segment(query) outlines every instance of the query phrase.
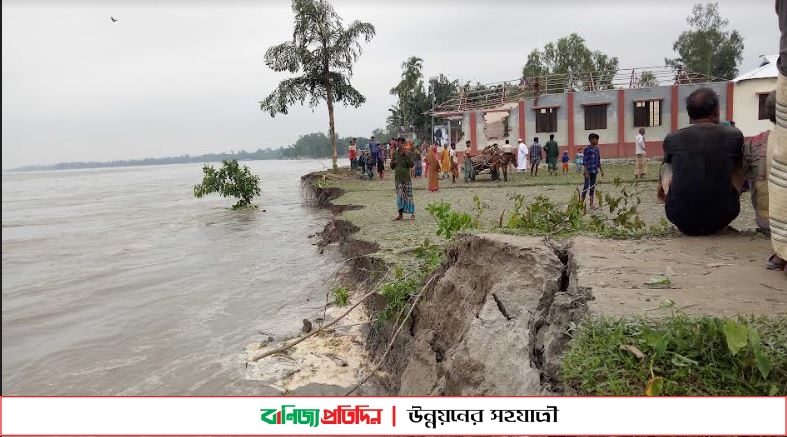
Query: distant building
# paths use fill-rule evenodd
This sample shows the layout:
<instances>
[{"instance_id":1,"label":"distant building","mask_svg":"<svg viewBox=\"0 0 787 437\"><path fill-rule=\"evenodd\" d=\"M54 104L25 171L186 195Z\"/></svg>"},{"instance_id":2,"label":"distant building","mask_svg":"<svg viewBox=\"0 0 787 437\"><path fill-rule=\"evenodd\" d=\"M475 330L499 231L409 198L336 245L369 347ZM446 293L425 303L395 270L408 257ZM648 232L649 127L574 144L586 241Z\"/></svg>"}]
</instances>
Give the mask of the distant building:
<instances>
[{"instance_id":1,"label":"distant building","mask_svg":"<svg viewBox=\"0 0 787 437\"><path fill-rule=\"evenodd\" d=\"M461 140L457 142L457 150L464 152L466 139L471 141L471 153L475 154L486 145L503 142L507 139L514 145L520 137L528 144L537 136L543 144L552 133L562 150L572 151L587 144L588 133L594 132L599 135L602 156L606 158L633 157L635 138L640 127L645 128L649 156L663 156L662 141L671 132L689 126L689 118L685 110L685 98L698 87L711 87L720 97L721 120L733 120L747 138L769 128L769 122L762 119L765 95L775 88L776 78L775 57L767 57L758 69L740 76L732 81L715 81L707 76L664 68L656 69L630 69L613 72L596 72L570 77L556 75L539 78L529 78L489 85L463 92L433 110L434 117L461 121ZM640 87L638 77L644 71L651 71L657 86ZM582 90L564 92L565 88Z\"/></svg>"},{"instance_id":2,"label":"distant building","mask_svg":"<svg viewBox=\"0 0 787 437\"><path fill-rule=\"evenodd\" d=\"M756 69L741 75L734 79L734 106L733 119L736 123L736 127L742 130L745 136L753 136L761 132L772 128L772 124L765 115L765 100L771 91L775 90L778 72L776 65L778 55L763 57L760 66Z\"/></svg>"}]
</instances>

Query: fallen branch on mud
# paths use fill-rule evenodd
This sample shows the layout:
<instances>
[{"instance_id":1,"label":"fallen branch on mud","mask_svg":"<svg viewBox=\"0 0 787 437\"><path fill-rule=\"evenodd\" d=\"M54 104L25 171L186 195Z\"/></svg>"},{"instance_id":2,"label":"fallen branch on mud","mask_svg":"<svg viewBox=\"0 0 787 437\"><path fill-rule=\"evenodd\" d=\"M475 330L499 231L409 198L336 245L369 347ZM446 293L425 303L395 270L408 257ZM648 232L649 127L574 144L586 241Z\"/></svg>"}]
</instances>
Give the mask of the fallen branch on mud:
<instances>
[{"instance_id":1,"label":"fallen branch on mud","mask_svg":"<svg viewBox=\"0 0 787 437\"><path fill-rule=\"evenodd\" d=\"M376 288L366 294L341 315L332 321L313 331L279 347L262 353L253 357L248 361L255 362L263 358L286 351L291 348L316 334L324 331L345 317L368 298L377 293Z\"/></svg>"},{"instance_id":2,"label":"fallen branch on mud","mask_svg":"<svg viewBox=\"0 0 787 437\"><path fill-rule=\"evenodd\" d=\"M407 320L409 318L421 297L426 290L437 277L439 275L433 275L424 285L421 290L416 296L405 317L402 319L386 349L373 370L370 372L358 383L349 391L344 396L349 396L354 392L373 375L379 370L388 354L391 350L396 339L401 331Z\"/></svg>"},{"instance_id":3,"label":"fallen branch on mud","mask_svg":"<svg viewBox=\"0 0 787 437\"><path fill-rule=\"evenodd\" d=\"M382 281L382 278L374 288L364 295L354 304L338 317L332 321L319 327L319 328L313 331L279 347L262 353L251 358L248 362L255 362L263 358L276 354L281 353L293 347L316 334L326 331L329 328L345 317L350 313L368 298L378 292L379 285ZM385 278L388 273L382 276Z\"/></svg>"}]
</instances>

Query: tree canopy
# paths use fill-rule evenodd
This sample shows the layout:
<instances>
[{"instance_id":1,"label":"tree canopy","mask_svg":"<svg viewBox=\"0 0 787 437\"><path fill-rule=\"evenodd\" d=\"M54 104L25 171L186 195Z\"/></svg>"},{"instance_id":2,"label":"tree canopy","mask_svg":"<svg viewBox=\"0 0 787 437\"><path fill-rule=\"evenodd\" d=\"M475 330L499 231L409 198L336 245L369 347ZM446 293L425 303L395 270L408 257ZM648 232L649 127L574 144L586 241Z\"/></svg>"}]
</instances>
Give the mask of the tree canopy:
<instances>
[{"instance_id":1,"label":"tree canopy","mask_svg":"<svg viewBox=\"0 0 787 437\"><path fill-rule=\"evenodd\" d=\"M607 89L612 88L611 82L618 67L618 57L612 57L598 50L593 51L587 47L584 39L575 32L554 42L547 43L543 49L534 49L529 53L522 72L524 78L533 78L551 75L565 75L554 78L550 83L541 83L542 89L548 89L553 92Z\"/></svg>"},{"instance_id":2,"label":"tree canopy","mask_svg":"<svg viewBox=\"0 0 787 437\"><path fill-rule=\"evenodd\" d=\"M688 71L704 74L720 79L730 80L738 76L738 66L741 61L744 47L743 38L736 30L728 30L729 20L722 18L720 14L718 2L704 4L698 3L694 5L691 14L687 18L687 24L692 28L681 33L673 45L673 50L680 56L672 59L665 59L666 64L676 68L682 66Z\"/></svg>"},{"instance_id":3,"label":"tree canopy","mask_svg":"<svg viewBox=\"0 0 787 437\"><path fill-rule=\"evenodd\" d=\"M287 72L299 75L281 81L276 90L259 103L261 110L268 112L272 117L279 113L286 114L291 105L308 103L311 108L323 101L327 104L329 116L329 132L333 150L333 168L337 168L336 137L334 119L334 101L348 106L358 107L365 102L365 97L350 84L353 66L362 52L360 41L370 42L375 34L375 27L369 23L354 21L345 28L341 18L326 0L292 0L292 7L295 17L292 40L270 47L265 54L265 64L276 72Z\"/></svg>"},{"instance_id":4,"label":"tree canopy","mask_svg":"<svg viewBox=\"0 0 787 437\"><path fill-rule=\"evenodd\" d=\"M659 83L655 75L652 71L644 71L639 74L637 82L637 87L649 87L658 86Z\"/></svg>"},{"instance_id":5,"label":"tree canopy","mask_svg":"<svg viewBox=\"0 0 787 437\"><path fill-rule=\"evenodd\" d=\"M430 78L425 85L422 71L423 59L412 55L402 63L401 81L390 90L390 94L397 96L397 104L389 108L389 115L387 119L387 131L391 134L396 134L401 126L408 131L413 130L419 138L426 139L431 137L431 117L423 113L431 109L433 104L438 105L449 99L453 95L458 92L460 85L458 80L451 80L441 72L438 76Z\"/></svg>"}]
</instances>

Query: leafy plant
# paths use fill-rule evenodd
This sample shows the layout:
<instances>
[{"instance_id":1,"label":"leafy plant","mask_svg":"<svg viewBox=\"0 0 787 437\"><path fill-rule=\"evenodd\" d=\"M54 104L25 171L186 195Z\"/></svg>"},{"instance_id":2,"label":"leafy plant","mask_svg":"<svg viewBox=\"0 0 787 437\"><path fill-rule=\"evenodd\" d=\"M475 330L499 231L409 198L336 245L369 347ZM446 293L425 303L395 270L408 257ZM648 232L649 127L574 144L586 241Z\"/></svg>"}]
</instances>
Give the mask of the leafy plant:
<instances>
[{"instance_id":1,"label":"leafy plant","mask_svg":"<svg viewBox=\"0 0 787 437\"><path fill-rule=\"evenodd\" d=\"M588 214L578 196L573 196L567 203L560 205L544 196L537 196L531 203L526 204L523 195L515 195L511 197L514 205L507 225L509 229L532 235L566 236L584 232L593 233L607 238L632 239L648 236L666 235L669 231L669 224L663 219L658 226L647 226L640 216L637 208L641 201L638 194L629 192L628 187L622 187L620 195L615 196L596 190L596 196L599 210L592 214ZM620 178L615 178L615 186L620 187L622 183Z\"/></svg>"},{"instance_id":2,"label":"leafy plant","mask_svg":"<svg viewBox=\"0 0 787 437\"><path fill-rule=\"evenodd\" d=\"M458 232L464 229L476 228L476 225L472 217L466 213L460 213L452 210L450 203L444 201L437 203L430 203L425 210L434 218L438 225L437 234L449 240Z\"/></svg>"},{"instance_id":3,"label":"leafy plant","mask_svg":"<svg viewBox=\"0 0 787 437\"><path fill-rule=\"evenodd\" d=\"M338 307L346 307L349 301L349 297L350 291L345 287L337 287L332 290L331 293L334 299L334 301Z\"/></svg>"},{"instance_id":4,"label":"leafy plant","mask_svg":"<svg viewBox=\"0 0 787 437\"><path fill-rule=\"evenodd\" d=\"M394 268L393 278L381 286L379 293L385 298L386 304L379 314L377 320L379 326L386 321L397 318L406 311L409 300L418 292L424 281L442 262L442 247L431 244L429 240L425 239L424 243L414 250L416 261L415 265L399 265Z\"/></svg>"},{"instance_id":5,"label":"leafy plant","mask_svg":"<svg viewBox=\"0 0 787 437\"><path fill-rule=\"evenodd\" d=\"M231 208L236 209L250 207L255 207L250 203L254 197L261 194L261 190L259 186L259 177L251 173L250 169L246 166L240 167L237 160L224 160L221 167L218 171L212 166L204 165L203 170L203 182L193 187L195 197L199 198L212 193L217 193L224 197L236 197L239 201Z\"/></svg>"}]
</instances>

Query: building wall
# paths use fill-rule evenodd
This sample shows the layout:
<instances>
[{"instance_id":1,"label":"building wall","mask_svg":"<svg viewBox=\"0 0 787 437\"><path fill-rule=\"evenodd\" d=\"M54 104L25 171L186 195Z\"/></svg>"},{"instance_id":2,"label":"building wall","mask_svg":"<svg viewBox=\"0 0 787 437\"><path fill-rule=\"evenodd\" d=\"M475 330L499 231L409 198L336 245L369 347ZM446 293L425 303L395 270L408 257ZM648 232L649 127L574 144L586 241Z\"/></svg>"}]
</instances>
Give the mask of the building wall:
<instances>
[{"instance_id":1,"label":"building wall","mask_svg":"<svg viewBox=\"0 0 787 437\"><path fill-rule=\"evenodd\" d=\"M727 82L716 82L716 83L697 85L679 85L678 88L678 129L681 129L690 125L689 117L686 111L685 104L686 98L695 90L701 87L710 87L719 94L720 100L720 119L723 121L727 120L726 116L727 94ZM735 104L734 97L733 97L733 101Z\"/></svg>"},{"instance_id":2,"label":"building wall","mask_svg":"<svg viewBox=\"0 0 787 437\"><path fill-rule=\"evenodd\" d=\"M662 141L671 131L671 120L672 86L660 86L660 87L629 89L625 90L624 99L624 139L623 156L634 156L633 144L638 133L639 127L634 127L634 101L645 100L661 99L661 124L658 126L646 127L646 139L650 141ZM624 143L632 143L630 147Z\"/></svg>"},{"instance_id":3,"label":"building wall","mask_svg":"<svg viewBox=\"0 0 787 437\"><path fill-rule=\"evenodd\" d=\"M568 127L567 114L567 98L566 94L557 94L553 95L540 96L537 100L526 100L525 116L526 132L527 138L523 138L528 145L533 143L533 137L538 137L541 145L545 144L549 139L550 133L555 134L555 140L559 144L566 145L568 138L567 131ZM555 132L536 132L536 108L546 106L558 106L557 113L557 131Z\"/></svg>"},{"instance_id":4,"label":"building wall","mask_svg":"<svg viewBox=\"0 0 787 437\"><path fill-rule=\"evenodd\" d=\"M519 109L518 105L509 110L509 128L510 126L509 134L507 138L514 147L518 144L519 134Z\"/></svg>"},{"instance_id":5,"label":"building wall","mask_svg":"<svg viewBox=\"0 0 787 437\"><path fill-rule=\"evenodd\" d=\"M587 137L592 131L600 136L599 145L603 156L609 158L634 156L634 142L639 128L634 126L634 102L641 100L661 100L661 122L659 126L646 127L646 140L649 157L663 156L662 141L671 132L689 125L689 119L685 109L685 98L700 86L709 86L719 94L722 121L726 119L728 109L732 111L737 125L748 137L771 127L769 122L757 121L758 102L756 93L772 90L776 79L742 81L734 87L731 108L727 108L728 94L731 85L727 82L697 85L664 86L645 88L548 95L524 101L524 140L528 145L537 136L542 144L548 141L550 132L536 132L536 109L543 107L557 107L557 131L553 133L563 153L566 149L573 158L577 148L588 144ZM594 131L585 130L585 120L584 105L607 103L607 128ZM507 138L515 146L522 130L520 124L520 105L514 104L507 109L510 130ZM475 142L480 152L489 142L484 135L484 111L474 111ZM462 124L464 138L471 139L471 112L466 112ZM573 121L572 135L569 135L569 117ZM464 152L464 143L456 148ZM503 140L494 140L502 144ZM673 117L673 106L676 110Z\"/></svg>"},{"instance_id":6,"label":"building wall","mask_svg":"<svg viewBox=\"0 0 787 437\"><path fill-rule=\"evenodd\" d=\"M574 93L574 106L573 110L574 122L574 133L575 147L588 144L588 136L591 132L600 135L600 144L617 142L618 128L618 90L607 90L609 91L587 92ZM582 105L593 104L602 104L607 103L607 129L585 130L585 107ZM560 143L562 153L563 146L568 146L568 143Z\"/></svg>"},{"instance_id":7,"label":"building wall","mask_svg":"<svg viewBox=\"0 0 787 437\"><path fill-rule=\"evenodd\" d=\"M772 91L776 88L776 78L763 78L741 81L736 83L734 91L734 106L733 119L740 130L748 137L756 135L762 132L773 128L773 124L768 120L758 120L759 102L757 93L768 93Z\"/></svg>"}]
</instances>

